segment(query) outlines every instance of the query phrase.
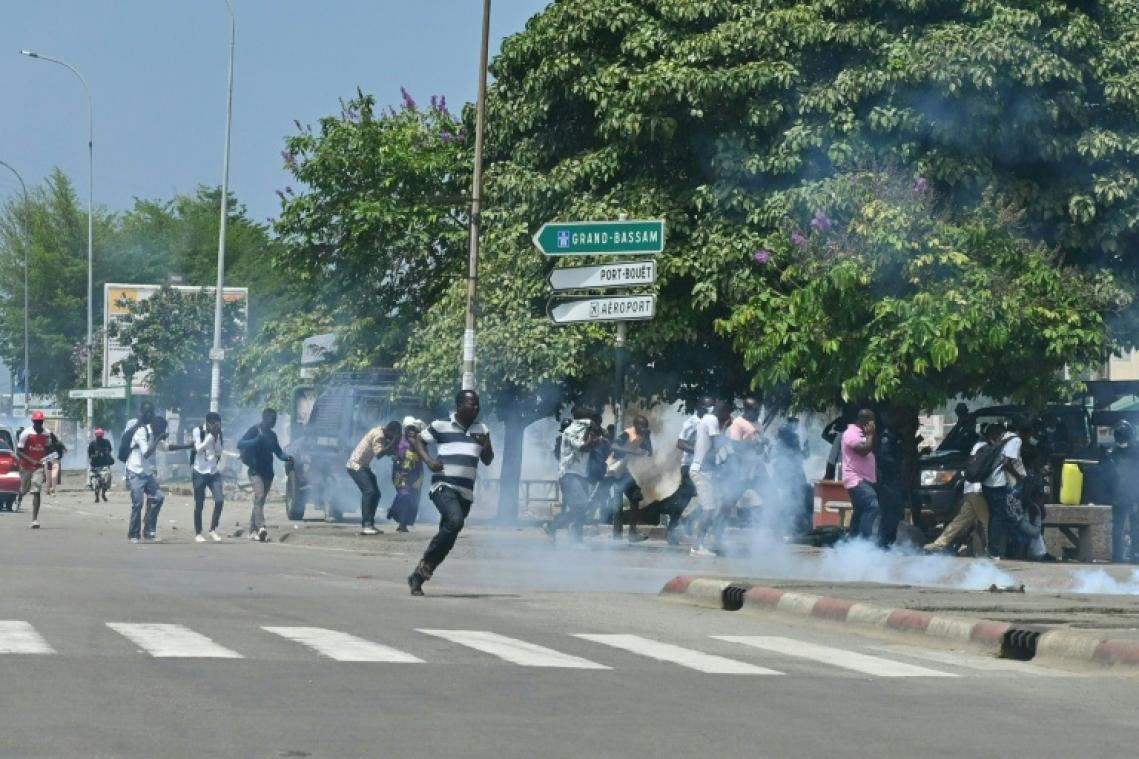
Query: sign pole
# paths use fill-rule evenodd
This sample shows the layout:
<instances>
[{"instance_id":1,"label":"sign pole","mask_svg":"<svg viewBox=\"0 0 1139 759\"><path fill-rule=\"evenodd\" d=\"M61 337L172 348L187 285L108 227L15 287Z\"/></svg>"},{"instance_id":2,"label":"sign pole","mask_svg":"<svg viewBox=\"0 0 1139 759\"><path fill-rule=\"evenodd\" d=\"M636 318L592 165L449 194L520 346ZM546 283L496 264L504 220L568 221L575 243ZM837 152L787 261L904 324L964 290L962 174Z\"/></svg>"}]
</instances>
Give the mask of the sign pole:
<instances>
[{"instance_id":1,"label":"sign pole","mask_svg":"<svg viewBox=\"0 0 1139 759\"><path fill-rule=\"evenodd\" d=\"M625 409L623 398L627 357L626 341L627 331L627 322L619 321L616 327L615 352L615 377L614 400L614 411L617 435L624 429L625 417Z\"/></svg>"},{"instance_id":2,"label":"sign pole","mask_svg":"<svg viewBox=\"0 0 1139 759\"><path fill-rule=\"evenodd\" d=\"M131 411L132 401L133 379L133 372L127 371L124 374L126 382L125 387L124 401L125 405L126 421L128 428L132 417Z\"/></svg>"}]
</instances>

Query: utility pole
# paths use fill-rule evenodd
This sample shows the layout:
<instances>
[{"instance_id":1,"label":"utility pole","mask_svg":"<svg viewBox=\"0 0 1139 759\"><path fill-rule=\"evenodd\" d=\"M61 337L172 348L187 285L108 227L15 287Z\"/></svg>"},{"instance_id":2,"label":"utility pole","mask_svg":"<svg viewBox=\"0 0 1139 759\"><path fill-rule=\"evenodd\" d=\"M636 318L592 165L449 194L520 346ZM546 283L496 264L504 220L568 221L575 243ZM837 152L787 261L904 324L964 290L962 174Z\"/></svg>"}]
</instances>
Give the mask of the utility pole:
<instances>
[{"instance_id":1,"label":"utility pole","mask_svg":"<svg viewBox=\"0 0 1139 759\"><path fill-rule=\"evenodd\" d=\"M230 0L225 0L230 22L228 84L223 163L223 177L221 192L214 322L213 344L210 352L211 368L210 411L220 412L221 374L221 365L224 358L222 339L224 296L224 274L227 218L228 212L228 184L234 71L235 35L235 17Z\"/></svg>"},{"instance_id":2,"label":"utility pole","mask_svg":"<svg viewBox=\"0 0 1139 759\"><path fill-rule=\"evenodd\" d=\"M479 240L480 242L482 173L485 119L491 0L484 0L476 116L473 185L471 203L467 305L465 329L463 339L463 364L462 389L475 390L475 355L476 337Z\"/></svg>"}]
</instances>

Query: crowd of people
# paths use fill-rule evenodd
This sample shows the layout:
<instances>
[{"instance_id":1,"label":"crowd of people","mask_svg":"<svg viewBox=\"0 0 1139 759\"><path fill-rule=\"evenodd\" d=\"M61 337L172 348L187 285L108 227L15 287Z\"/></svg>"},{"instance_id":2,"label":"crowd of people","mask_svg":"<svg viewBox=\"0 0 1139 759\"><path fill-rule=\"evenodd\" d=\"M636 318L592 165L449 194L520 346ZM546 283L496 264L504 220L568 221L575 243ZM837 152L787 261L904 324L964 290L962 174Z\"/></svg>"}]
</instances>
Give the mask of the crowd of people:
<instances>
[{"instance_id":1,"label":"crowd of people","mask_svg":"<svg viewBox=\"0 0 1139 759\"><path fill-rule=\"evenodd\" d=\"M572 542L581 543L586 523L593 521L612 524L614 537L621 538L624 524L629 524L628 540L635 543L647 537L638 528L644 511L650 520L667 519L666 540L675 545L687 539L693 556L714 556L721 548L726 526L750 523L757 515L771 526L796 535L809 531L814 498L804 471L805 452L795 429L795 419L780 425L772 439L764 437L759 400L751 397L744 399L742 411L733 417L733 404L708 397L701 399L696 411L685 420L675 444L680 453L679 486L669 495L644 508L644 495L628 466L630 458L651 456L654 450L648 419L638 414L624 431L603 428L598 411L584 406L575 407L559 433L554 448L557 460L562 511L542 527L554 543L560 530L566 530ZM752 509L760 499L765 509Z\"/></svg>"}]
</instances>

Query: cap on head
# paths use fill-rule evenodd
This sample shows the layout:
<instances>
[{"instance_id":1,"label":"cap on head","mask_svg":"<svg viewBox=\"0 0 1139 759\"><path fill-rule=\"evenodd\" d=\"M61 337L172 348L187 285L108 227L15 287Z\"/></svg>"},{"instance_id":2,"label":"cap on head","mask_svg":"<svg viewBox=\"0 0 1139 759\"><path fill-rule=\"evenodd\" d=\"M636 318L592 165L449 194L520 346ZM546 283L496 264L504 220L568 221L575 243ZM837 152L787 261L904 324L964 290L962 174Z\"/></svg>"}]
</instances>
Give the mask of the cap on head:
<instances>
[{"instance_id":1,"label":"cap on head","mask_svg":"<svg viewBox=\"0 0 1139 759\"><path fill-rule=\"evenodd\" d=\"M404 418L402 422L403 428L412 427L417 427L418 425L417 421L415 417L409 415Z\"/></svg>"},{"instance_id":2,"label":"cap on head","mask_svg":"<svg viewBox=\"0 0 1139 759\"><path fill-rule=\"evenodd\" d=\"M103 438L105 435L105 431L101 428L97 428L94 432L95 437L98 438Z\"/></svg>"},{"instance_id":3,"label":"cap on head","mask_svg":"<svg viewBox=\"0 0 1139 759\"><path fill-rule=\"evenodd\" d=\"M32 421L44 421L45 417L44 412L40 410L32 411L31 418Z\"/></svg>"}]
</instances>

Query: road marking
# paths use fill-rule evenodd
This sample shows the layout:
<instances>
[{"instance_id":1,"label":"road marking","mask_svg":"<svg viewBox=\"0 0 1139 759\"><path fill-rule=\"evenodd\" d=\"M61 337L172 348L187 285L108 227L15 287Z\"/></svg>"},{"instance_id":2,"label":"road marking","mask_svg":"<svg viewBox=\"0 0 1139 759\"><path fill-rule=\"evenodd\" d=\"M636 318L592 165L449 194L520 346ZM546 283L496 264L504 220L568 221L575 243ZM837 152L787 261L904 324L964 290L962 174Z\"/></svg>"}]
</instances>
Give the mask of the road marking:
<instances>
[{"instance_id":1,"label":"road marking","mask_svg":"<svg viewBox=\"0 0 1139 759\"><path fill-rule=\"evenodd\" d=\"M322 655L337 661L356 662L423 663L423 660L408 653L342 632L318 627L276 627L264 626L263 630L297 642L310 648Z\"/></svg>"},{"instance_id":2,"label":"road marking","mask_svg":"<svg viewBox=\"0 0 1139 759\"><path fill-rule=\"evenodd\" d=\"M158 658L243 658L241 654L221 646L210 639L181 625L145 623L141 624L125 623L107 623L107 626L135 643L152 656Z\"/></svg>"},{"instance_id":3,"label":"road marking","mask_svg":"<svg viewBox=\"0 0 1139 759\"><path fill-rule=\"evenodd\" d=\"M974 670L991 672L995 671L1012 672L1042 676L1072 676L1073 673L1057 670L1052 670L1023 662L961 652L919 649L903 646L867 646L869 650L927 660L950 665L963 667Z\"/></svg>"},{"instance_id":4,"label":"road marking","mask_svg":"<svg viewBox=\"0 0 1139 759\"><path fill-rule=\"evenodd\" d=\"M816 644L790 638L774 636L710 636L716 639L740 644L789 656L808 659L838 667L881 677L956 677L958 675L883 658Z\"/></svg>"},{"instance_id":5,"label":"road marking","mask_svg":"<svg viewBox=\"0 0 1139 759\"><path fill-rule=\"evenodd\" d=\"M618 634L576 634L575 637L620 649L643 656L675 664L702 672L713 674L780 675L784 673L746 663L634 635Z\"/></svg>"},{"instance_id":6,"label":"road marking","mask_svg":"<svg viewBox=\"0 0 1139 759\"><path fill-rule=\"evenodd\" d=\"M418 629L418 632L442 638L523 666L602 670L609 670L607 666L541 646L490 632L462 630Z\"/></svg>"},{"instance_id":7,"label":"road marking","mask_svg":"<svg viewBox=\"0 0 1139 759\"><path fill-rule=\"evenodd\" d=\"M0 654L55 654L55 650L42 638L32 625L23 621L0 621Z\"/></svg>"}]
</instances>

